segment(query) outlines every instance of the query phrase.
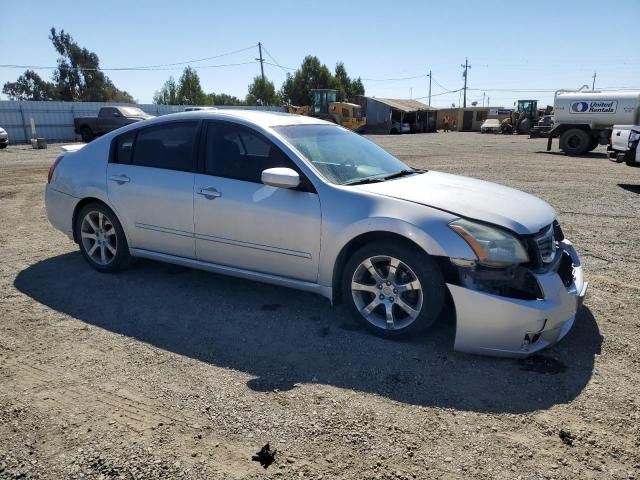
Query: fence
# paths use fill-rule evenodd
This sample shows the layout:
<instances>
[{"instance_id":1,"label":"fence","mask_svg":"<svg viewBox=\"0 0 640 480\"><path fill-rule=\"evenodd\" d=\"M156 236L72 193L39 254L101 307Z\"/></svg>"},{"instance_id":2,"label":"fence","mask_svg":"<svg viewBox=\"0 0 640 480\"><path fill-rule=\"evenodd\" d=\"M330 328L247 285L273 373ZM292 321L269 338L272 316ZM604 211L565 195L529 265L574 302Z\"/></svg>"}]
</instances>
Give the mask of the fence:
<instances>
[{"instance_id":1,"label":"fence","mask_svg":"<svg viewBox=\"0 0 640 480\"><path fill-rule=\"evenodd\" d=\"M33 136L31 126L32 120L35 127L35 136L43 138L50 142L57 141L69 141L78 140L79 136L74 131L74 118L84 116L97 116L99 109L104 106L126 105L133 106L128 104L109 102L72 102L50 101L0 101L0 126L8 132L11 143L28 143ZM138 104L137 106L147 113L157 116L184 111L187 106L170 105ZM219 109L250 109L274 111L284 111L284 107L232 106L218 106Z\"/></svg>"}]
</instances>

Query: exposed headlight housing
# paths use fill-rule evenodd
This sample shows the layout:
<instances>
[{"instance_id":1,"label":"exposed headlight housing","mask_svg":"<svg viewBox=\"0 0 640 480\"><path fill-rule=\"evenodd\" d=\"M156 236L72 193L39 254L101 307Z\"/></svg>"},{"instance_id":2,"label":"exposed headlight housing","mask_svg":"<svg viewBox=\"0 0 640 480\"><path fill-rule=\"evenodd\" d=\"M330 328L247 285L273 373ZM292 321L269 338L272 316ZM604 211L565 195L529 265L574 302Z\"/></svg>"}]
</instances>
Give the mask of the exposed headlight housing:
<instances>
[{"instance_id":1,"label":"exposed headlight housing","mask_svg":"<svg viewBox=\"0 0 640 480\"><path fill-rule=\"evenodd\" d=\"M639 141L640 139L640 132L632 130L630 133L629 137L628 142L630 148L633 148L633 144Z\"/></svg>"},{"instance_id":2,"label":"exposed headlight housing","mask_svg":"<svg viewBox=\"0 0 640 480\"><path fill-rule=\"evenodd\" d=\"M450 222L449 226L467 242L478 258L478 264L489 267L500 268L522 263L528 263L529 257L521 242L513 235L503 230L480 223L464 219L459 219L454 221Z\"/></svg>"}]
</instances>

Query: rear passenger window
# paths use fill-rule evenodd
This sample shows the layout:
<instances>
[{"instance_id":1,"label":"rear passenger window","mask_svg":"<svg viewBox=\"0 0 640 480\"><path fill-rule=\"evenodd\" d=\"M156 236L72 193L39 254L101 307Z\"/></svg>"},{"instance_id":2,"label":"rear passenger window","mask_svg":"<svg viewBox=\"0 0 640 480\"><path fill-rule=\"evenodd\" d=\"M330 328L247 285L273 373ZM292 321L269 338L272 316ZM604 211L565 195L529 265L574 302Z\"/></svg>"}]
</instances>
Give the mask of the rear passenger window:
<instances>
[{"instance_id":1,"label":"rear passenger window","mask_svg":"<svg viewBox=\"0 0 640 480\"><path fill-rule=\"evenodd\" d=\"M135 142L132 161L134 165L182 171L191 171L193 167L193 156L198 122L180 122L138 130L137 137Z\"/></svg>"},{"instance_id":2,"label":"rear passenger window","mask_svg":"<svg viewBox=\"0 0 640 480\"><path fill-rule=\"evenodd\" d=\"M133 149L133 143L135 139L135 131L120 135L116 140L116 151L115 162L118 163L127 164L131 163L131 157Z\"/></svg>"}]
</instances>

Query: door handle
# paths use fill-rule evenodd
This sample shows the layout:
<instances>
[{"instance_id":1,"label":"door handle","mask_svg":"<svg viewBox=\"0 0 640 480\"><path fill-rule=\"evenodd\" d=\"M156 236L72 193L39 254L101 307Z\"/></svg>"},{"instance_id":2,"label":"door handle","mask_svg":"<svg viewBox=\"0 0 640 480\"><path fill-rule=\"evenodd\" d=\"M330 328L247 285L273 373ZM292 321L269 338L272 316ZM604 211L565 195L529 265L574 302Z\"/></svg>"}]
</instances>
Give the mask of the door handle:
<instances>
[{"instance_id":1,"label":"door handle","mask_svg":"<svg viewBox=\"0 0 640 480\"><path fill-rule=\"evenodd\" d=\"M222 193L217 190L213 187L203 187L205 188L200 188L197 193L203 196L208 199L214 199L222 196Z\"/></svg>"},{"instance_id":2,"label":"door handle","mask_svg":"<svg viewBox=\"0 0 640 480\"><path fill-rule=\"evenodd\" d=\"M111 180L121 185L125 183L126 183L130 182L130 178L126 175L122 174L123 175L115 175L111 177Z\"/></svg>"}]
</instances>

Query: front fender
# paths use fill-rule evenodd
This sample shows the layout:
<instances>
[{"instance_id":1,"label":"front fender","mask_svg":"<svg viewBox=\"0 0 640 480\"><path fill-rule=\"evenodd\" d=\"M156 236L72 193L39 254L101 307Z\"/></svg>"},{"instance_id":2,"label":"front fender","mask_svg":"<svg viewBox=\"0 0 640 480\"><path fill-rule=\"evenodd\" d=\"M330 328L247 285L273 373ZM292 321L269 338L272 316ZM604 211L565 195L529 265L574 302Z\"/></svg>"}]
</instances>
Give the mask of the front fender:
<instances>
[{"instance_id":1,"label":"front fender","mask_svg":"<svg viewBox=\"0 0 640 480\"><path fill-rule=\"evenodd\" d=\"M427 219L423 218L419 224L391 217L372 217L366 218L344 227L333 235L323 236L324 242L320 259L319 274L319 284L328 287L333 285L333 279L336 263L342 250L353 240L362 235L375 232L388 233L399 235L414 243L430 255L448 257L475 259L475 254L465 241L447 226L450 221L457 217L439 211L432 217ZM328 237L331 241L325 241Z\"/></svg>"}]
</instances>

